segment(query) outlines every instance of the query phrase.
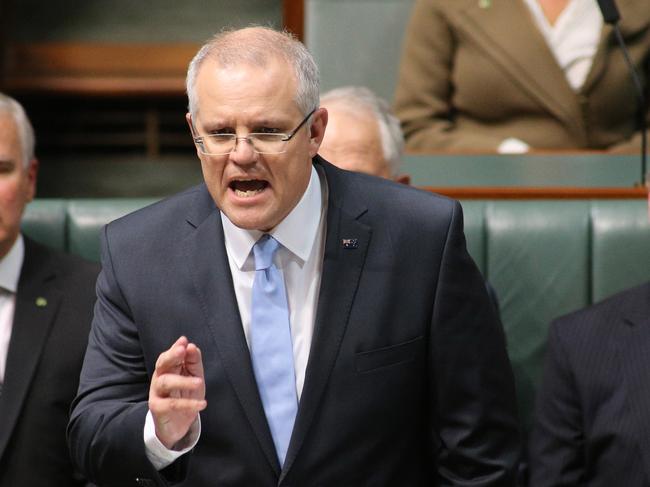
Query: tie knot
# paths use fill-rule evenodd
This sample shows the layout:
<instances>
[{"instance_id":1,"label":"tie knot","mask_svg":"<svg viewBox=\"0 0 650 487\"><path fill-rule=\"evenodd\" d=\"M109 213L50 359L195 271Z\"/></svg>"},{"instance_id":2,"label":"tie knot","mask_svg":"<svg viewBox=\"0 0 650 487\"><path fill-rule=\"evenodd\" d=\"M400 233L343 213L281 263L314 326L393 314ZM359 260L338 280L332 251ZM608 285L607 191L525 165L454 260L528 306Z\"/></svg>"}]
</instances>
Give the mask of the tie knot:
<instances>
[{"instance_id":1,"label":"tie knot","mask_svg":"<svg viewBox=\"0 0 650 487\"><path fill-rule=\"evenodd\" d=\"M268 268L272 265L273 257L279 246L279 243L273 238L270 235L266 234L259 239L255 244L253 248L256 270L263 270Z\"/></svg>"}]
</instances>

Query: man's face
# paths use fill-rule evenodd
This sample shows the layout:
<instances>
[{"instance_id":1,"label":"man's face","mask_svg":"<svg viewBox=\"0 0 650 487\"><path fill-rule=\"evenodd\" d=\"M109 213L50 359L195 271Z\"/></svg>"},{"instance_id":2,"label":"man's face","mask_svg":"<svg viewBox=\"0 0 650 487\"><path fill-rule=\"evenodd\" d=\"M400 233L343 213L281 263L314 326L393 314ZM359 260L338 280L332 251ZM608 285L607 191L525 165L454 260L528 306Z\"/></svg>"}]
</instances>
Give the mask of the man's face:
<instances>
[{"instance_id":1,"label":"man's face","mask_svg":"<svg viewBox=\"0 0 650 487\"><path fill-rule=\"evenodd\" d=\"M37 164L35 160L30 162L29 167L25 167L22 159L21 144L16 125L11 115L0 112L0 258L4 257L12 247L20 231L20 222L25 205L33 199L35 191Z\"/></svg>"},{"instance_id":2,"label":"man's face","mask_svg":"<svg viewBox=\"0 0 650 487\"><path fill-rule=\"evenodd\" d=\"M324 102L323 106L328 110L328 121L327 130L320 148L319 154L334 165L344 169L370 174L390 179L392 176L382 151L378 124L372 115L364 113L351 113L337 103L330 103Z\"/></svg>"},{"instance_id":3,"label":"man's face","mask_svg":"<svg viewBox=\"0 0 650 487\"><path fill-rule=\"evenodd\" d=\"M326 110L316 110L311 128L303 126L287 144L283 154L256 154L249 143L240 139L230 155L211 156L198 153L207 186L217 205L236 226L247 229L270 230L283 220L297 204L307 187L311 172L311 159L317 153L327 121ZM197 135L224 133L233 133L242 138L253 132L291 132L305 116L295 104L296 82L291 68L283 60L270 60L267 66L261 67L243 63L223 68L214 60L206 59L198 74L195 87L198 98L198 111L193 122Z\"/></svg>"}]
</instances>

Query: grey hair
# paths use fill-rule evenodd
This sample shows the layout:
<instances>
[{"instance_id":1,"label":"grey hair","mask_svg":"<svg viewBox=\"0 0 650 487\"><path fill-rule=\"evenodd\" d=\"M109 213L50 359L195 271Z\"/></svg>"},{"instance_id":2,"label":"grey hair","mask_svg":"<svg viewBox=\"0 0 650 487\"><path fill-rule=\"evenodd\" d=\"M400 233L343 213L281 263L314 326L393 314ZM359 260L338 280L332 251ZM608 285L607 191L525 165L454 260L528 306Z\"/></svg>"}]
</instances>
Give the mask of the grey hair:
<instances>
[{"instance_id":1,"label":"grey hair","mask_svg":"<svg viewBox=\"0 0 650 487\"><path fill-rule=\"evenodd\" d=\"M401 166L405 143L399 120L392 114L389 104L382 98L378 96L369 89L361 86L345 86L328 91L321 96L322 102L338 103L350 113L369 113L376 119L379 129L382 150L392 176L398 176Z\"/></svg>"},{"instance_id":2,"label":"grey hair","mask_svg":"<svg viewBox=\"0 0 650 487\"><path fill-rule=\"evenodd\" d=\"M213 36L197 53L189 64L186 81L186 89L188 97L188 109L193 118L198 112L198 97L194 89L199 71L203 63L208 57L212 57L222 66L228 67L242 63L247 63L257 66L264 67L271 58L282 58L293 68L297 85L295 101L298 108L305 115L319 106L319 70L312 56L304 45L290 33L286 31L278 31L268 27L252 26L242 29L225 29Z\"/></svg>"},{"instance_id":3,"label":"grey hair","mask_svg":"<svg viewBox=\"0 0 650 487\"><path fill-rule=\"evenodd\" d=\"M24 167L28 167L30 162L34 158L35 152L35 137L32 125L24 109L20 103L6 94L0 93L0 113L6 113L12 117L16 125L20 141Z\"/></svg>"}]
</instances>

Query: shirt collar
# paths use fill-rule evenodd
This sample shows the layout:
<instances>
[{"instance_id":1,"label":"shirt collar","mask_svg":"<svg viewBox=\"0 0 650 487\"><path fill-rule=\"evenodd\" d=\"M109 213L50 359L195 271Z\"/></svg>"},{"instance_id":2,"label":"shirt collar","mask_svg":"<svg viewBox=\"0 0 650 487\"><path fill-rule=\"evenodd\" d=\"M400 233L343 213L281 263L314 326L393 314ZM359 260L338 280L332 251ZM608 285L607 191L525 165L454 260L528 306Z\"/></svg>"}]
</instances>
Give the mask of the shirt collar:
<instances>
[{"instance_id":1,"label":"shirt collar","mask_svg":"<svg viewBox=\"0 0 650 487\"><path fill-rule=\"evenodd\" d=\"M0 259L0 288L4 288L13 293L16 293L21 270L24 258L24 241L22 235L20 234L9 251L4 258Z\"/></svg>"},{"instance_id":2,"label":"shirt collar","mask_svg":"<svg viewBox=\"0 0 650 487\"><path fill-rule=\"evenodd\" d=\"M268 233L276 239L281 245L299 258L304 262L308 259L315 241L319 225L322 201L322 188L316 169L312 166L310 179L307 189L294 209L272 230ZM247 258L250 254L253 246L264 233L258 230L248 230L237 227L221 212L226 244L229 252L239 269L242 269Z\"/></svg>"}]
</instances>

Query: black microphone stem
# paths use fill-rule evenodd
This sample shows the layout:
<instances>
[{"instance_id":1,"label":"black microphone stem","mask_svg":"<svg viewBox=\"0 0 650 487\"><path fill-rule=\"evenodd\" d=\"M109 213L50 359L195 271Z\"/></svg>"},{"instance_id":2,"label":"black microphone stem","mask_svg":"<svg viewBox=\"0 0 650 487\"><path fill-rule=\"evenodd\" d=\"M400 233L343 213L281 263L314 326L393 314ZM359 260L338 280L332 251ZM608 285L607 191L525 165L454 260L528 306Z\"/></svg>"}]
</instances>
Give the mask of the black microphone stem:
<instances>
[{"instance_id":1,"label":"black microphone stem","mask_svg":"<svg viewBox=\"0 0 650 487\"><path fill-rule=\"evenodd\" d=\"M646 131L647 127L646 114L647 108L643 89L638 72L630 58L617 23L613 24L614 33L623 53L625 61L628 66L635 89L638 102L639 112L639 124L641 131L641 184L644 188L650 182L647 178L647 136Z\"/></svg>"}]
</instances>

